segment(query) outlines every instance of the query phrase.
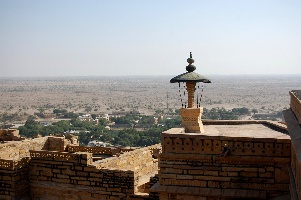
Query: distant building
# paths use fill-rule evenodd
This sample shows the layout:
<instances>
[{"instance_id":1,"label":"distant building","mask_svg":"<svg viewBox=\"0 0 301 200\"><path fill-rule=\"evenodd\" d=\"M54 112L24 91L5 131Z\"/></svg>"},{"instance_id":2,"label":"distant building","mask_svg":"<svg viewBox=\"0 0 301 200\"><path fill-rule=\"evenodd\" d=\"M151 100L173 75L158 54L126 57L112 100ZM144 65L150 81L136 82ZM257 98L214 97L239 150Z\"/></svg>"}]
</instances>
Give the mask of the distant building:
<instances>
[{"instance_id":1,"label":"distant building","mask_svg":"<svg viewBox=\"0 0 301 200\"><path fill-rule=\"evenodd\" d=\"M52 124L52 122L50 121L40 121L39 123L44 126L51 126Z\"/></svg>"},{"instance_id":2,"label":"distant building","mask_svg":"<svg viewBox=\"0 0 301 200\"><path fill-rule=\"evenodd\" d=\"M95 118L98 119L106 119L108 122L110 119L110 118L108 114L105 114L101 115Z\"/></svg>"},{"instance_id":3,"label":"distant building","mask_svg":"<svg viewBox=\"0 0 301 200\"><path fill-rule=\"evenodd\" d=\"M81 116L80 117L79 115L78 120L83 122L87 122L91 124L98 125L99 120L97 119L93 119L91 115L90 114L86 114Z\"/></svg>"},{"instance_id":4,"label":"distant building","mask_svg":"<svg viewBox=\"0 0 301 200\"><path fill-rule=\"evenodd\" d=\"M0 129L0 141L16 141L14 140L18 141L21 140L19 133L19 130L15 129Z\"/></svg>"},{"instance_id":5,"label":"distant building","mask_svg":"<svg viewBox=\"0 0 301 200\"><path fill-rule=\"evenodd\" d=\"M134 110L132 111L114 111L113 110L112 115L116 115L123 116L129 114L133 115L137 115L141 114L138 110Z\"/></svg>"},{"instance_id":6,"label":"distant building","mask_svg":"<svg viewBox=\"0 0 301 200\"><path fill-rule=\"evenodd\" d=\"M106 147L107 145L107 144L101 141L93 140L94 141L90 141L87 146L92 147Z\"/></svg>"},{"instance_id":7,"label":"distant building","mask_svg":"<svg viewBox=\"0 0 301 200\"><path fill-rule=\"evenodd\" d=\"M45 113L35 112L34 115L40 118L51 119L51 118L55 118L56 116L56 114L52 113Z\"/></svg>"}]
</instances>

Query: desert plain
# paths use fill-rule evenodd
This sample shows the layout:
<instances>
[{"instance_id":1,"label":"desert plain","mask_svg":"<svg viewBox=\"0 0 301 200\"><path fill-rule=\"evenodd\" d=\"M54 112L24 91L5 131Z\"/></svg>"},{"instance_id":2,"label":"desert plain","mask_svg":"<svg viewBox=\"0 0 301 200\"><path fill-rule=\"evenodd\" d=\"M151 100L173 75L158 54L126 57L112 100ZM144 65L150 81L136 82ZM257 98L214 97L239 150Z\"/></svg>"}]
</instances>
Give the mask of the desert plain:
<instances>
[{"instance_id":1,"label":"desert plain","mask_svg":"<svg viewBox=\"0 0 301 200\"><path fill-rule=\"evenodd\" d=\"M106 113L110 114L115 111L129 111L136 110L146 115L154 114L158 110L174 110L186 105L187 94L185 91L184 84L172 83L168 81L174 76L125 76L115 77L111 77L39 77L23 78L0 78L0 115L17 113L21 117L25 117L39 111L50 112L57 108L66 109L71 112L82 113ZM289 106L289 91L301 89L301 75L235 75L231 76L205 75L212 83L206 84L198 83L195 94L195 102L206 108L210 109L216 107L229 109L236 108L245 107L249 109L256 109L261 113L265 113L281 111Z\"/></svg>"}]
</instances>

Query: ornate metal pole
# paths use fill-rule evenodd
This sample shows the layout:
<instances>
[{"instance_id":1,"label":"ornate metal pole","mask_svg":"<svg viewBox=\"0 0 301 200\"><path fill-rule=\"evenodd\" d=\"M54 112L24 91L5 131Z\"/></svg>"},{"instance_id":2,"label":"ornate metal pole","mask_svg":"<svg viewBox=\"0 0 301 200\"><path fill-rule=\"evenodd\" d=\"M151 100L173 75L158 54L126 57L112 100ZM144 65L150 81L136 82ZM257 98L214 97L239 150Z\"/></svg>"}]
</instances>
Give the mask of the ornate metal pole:
<instances>
[{"instance_id":1,"label":"ornate metal pole","mask_svg":"<svg viewBox=\"0 0 301 200\"><path fill-rule=\"evenodd\" d=\"M181 126L185 128L185 132L198 133L202 133L204 132L203 125L201 120L201 116L203 111L203 107L195 108L194 106L195 102L194 101L195 97L194 92L195 94L196 87L195 87L197 82L212 83L207 78L193 71L197 68L193 65L194 61L192 58L192 54L190 51L190 57L186 60L189 64L186 68L187 72L179 75L170 80L171 83L180 82L185 82L186 84L186 88L188 95L188 108L184 108L180 109L180 113L182 117L182 122Z\"/></svg>"}]
</instances>

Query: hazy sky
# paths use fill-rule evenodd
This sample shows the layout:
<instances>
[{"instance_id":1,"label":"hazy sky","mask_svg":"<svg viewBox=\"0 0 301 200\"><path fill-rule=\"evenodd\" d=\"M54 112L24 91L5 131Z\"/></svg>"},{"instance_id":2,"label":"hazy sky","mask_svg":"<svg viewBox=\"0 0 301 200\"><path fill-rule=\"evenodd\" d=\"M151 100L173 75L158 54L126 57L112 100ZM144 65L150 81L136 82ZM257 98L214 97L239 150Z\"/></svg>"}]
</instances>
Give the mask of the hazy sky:
<instances>
[{"instance_id":1,"label":"hazy sky","mask_svg":"<svg viewBox=\"0 0 301 200\"><path fill-rule=\"evenodd\" d=\"M205 74L301 74L301 1L279 0L205 0L188 1L164 0L138 0L134 1L126 0L34 0L0 0L0 77L31 76L57 76L156 75L175 75L185 72L186 60L192 50L198 73Z\"/></svg>"}]
</instances>

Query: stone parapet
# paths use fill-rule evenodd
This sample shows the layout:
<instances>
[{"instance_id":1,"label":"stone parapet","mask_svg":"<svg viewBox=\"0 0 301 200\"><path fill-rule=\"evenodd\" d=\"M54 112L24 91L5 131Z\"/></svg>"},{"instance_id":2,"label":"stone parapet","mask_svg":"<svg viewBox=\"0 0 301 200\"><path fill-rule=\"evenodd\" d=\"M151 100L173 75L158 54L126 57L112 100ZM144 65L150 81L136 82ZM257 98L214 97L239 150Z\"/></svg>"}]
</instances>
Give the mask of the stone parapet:
<instances>
[{"instance_id":1,"label":"stone parapet","mask_svg":"<svg viewBox=\"0 0 301 200\"><path fill-rule=\"evenodd\" d=\"M291 109L294 113L297 119L299 124L301 124L301 99L300 99L295 95L293 91L289 92L291 98L290 99L290 107Z\"/></svg>"},{"instance_id":2,"label":"stone parapet","mask_svg":"<svg viewBox=\"0 0 301 200\"><path fill-rule=\"evenodd\" d=\"M92 154L90 153L81 152L73 153L64 152L50 151L45 151L41 150L39 151L35 151L31 150L30 152L30 156L32 160L39 160L56 161L60 161L64 162L69 163L69 162L77 164L86 165L92 164Z\"/></svg>"},{"instance_id":3,"label":"stone parapet","mask_svg":"<svg viewBox=\"0 0 301 200\"><path fill-rule=\"evenodd\" d=\"M19 160L14 160L0 159L0 169L4 169L13 170L21 168L24 166L26 166L29 162L30 159L27 157L25 157Z\"/></svg>"},{"instance_id":4,"label":"stone parapet","mask_svg":"<svg viewBox=\"0 0 301 200\"><path fill-rule=\"evenodd\" d=\"M207 135L191 134L183 134L185 133L174 134L162 133L162 153L170 153L185 154L200 153L203 155L219 155L225 146L229 149L229 154L232 156L251 156L278 157L290 157L290 148L291 144L290 139L264 138L235 137L213 136L208 137Z\"/></svg>"},{"instance_id":5,"label":"stone parapet","mask_svg":"<svg viewBox=\"0 0 301 200\"><path fill-rule=\"evenodd\" d=\"M290 133L291 139L291 156L290 175L290 187L291 199L294 200L299 200L301 196L301 128L296 115L293 111L292 107L291 109L284 110L283 112L286 124L287 124L289 135Z\"/></svg>"},{"instance_id":6,"label":"stone parapet","mask_svg":"<svg viewBox=\"0 0 301 200\"><path fill-rule=\"evenodd\" d=\"M82 152L71 153L67 152L43 151L30 151L31 158L29 170L30 190L32 199L76 199L80 198L97 199L137 199L139 195L135 196L139 186L149 182L150 176L157 173L158 165L157 159L153 158L153 153L160 149L160 145L155 145L143 148L121 154L117 157L113 157L92 163L92 153Z\"/></svg>"},{"instance_id":7,"label":"stone parapet","mask_svg":"<svg viewBox=\"0 0 301 200\"><path fill-rule=\"evenodd\" d=\"M18 160L23 158L24 157L29 157L29 150L38 150L45 149L45 151L48 147L48 137L41 137L43 138L38 138L20 141L13 141L2 144L0 144L0 159L14 160Z\"/></svg>"},{"instance_id":8,"label":"stone parapet","mask_svg":"<svg viewBox=\"0 0 301 200\"><path fill-rule=\"evenodd\" d=\"M158 145L154 145L135 150L135 151L126 152L122 154L118 157L113 157L102 160L98 163L94 164L97 169L116 169L129 170L134 171L135 177L135 191L137 191L137 187L148 182L150 177L158 172L158 159L154 156L156 152L160 149L161 149L161 145L157 144Z\"/></svg>"},{"instance_id":9,"label":"stone parapet","mask_svg":"<svg viewBox=\"0 0 301 200\"><path fill-rule=\"evenodd\" d=\"M108 155L112 156L118 154L131 151L138 149L136 148L120 148L102 147L94 147L82 146L78 146L68 145L67 151L70 152L88 152L94 154Z\"/></svg>"},{"instance_id":10,"label":"stone parapet","mask_svg":"<svg viewBox=\"0 0 301 200\"><path fill-rule=\"evenodd\" d=\"M25 157L19 160L8 160L0 159L0 199L21 199L29 197L29 193L28 172L28 168L29 158Z\"/></svg>"},{"instance_id":11,"label":"stone parapet","mask_svg":"<svg viewBox=\"0 0 301 200\"><path fill-rule=\"evenodd\" d=\"M289 170L291 150L291 143L289 137L275 131L275 137L269 135L265 138L245 137L228 134L222 135L218 132L210 135L188 133L187 135L182 128L168 130L162 134L162 153L159 160L159 182L152 187L150 192L160 192L160 198L164 199L182 198L186 199L207 198L262 198L262 199L289 194ZM219 128L217 125L216 129L209 129L214 131ZM230 126L225 128L232 130ZM262 131L266 131L265 127Z\"/></svg>"}]
</instances>

